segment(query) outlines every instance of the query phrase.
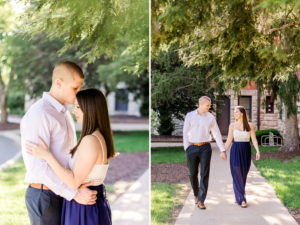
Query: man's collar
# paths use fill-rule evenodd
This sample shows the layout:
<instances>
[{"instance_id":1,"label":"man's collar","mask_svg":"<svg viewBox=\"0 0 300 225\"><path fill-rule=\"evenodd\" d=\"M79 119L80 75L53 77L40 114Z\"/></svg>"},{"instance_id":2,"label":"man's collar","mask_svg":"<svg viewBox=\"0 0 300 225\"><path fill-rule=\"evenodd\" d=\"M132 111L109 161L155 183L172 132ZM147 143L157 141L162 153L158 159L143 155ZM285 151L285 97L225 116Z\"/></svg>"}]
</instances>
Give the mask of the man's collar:
<instances>
[{"instance_id":1,"label":"man's collar","mask_svg":"<svg viewBox=\"0 0 300 225\"><path fill-rule=\"evenodd\" d=\"M56 99L52 96L51 96L49 92L44 92L43 95L43 99L50 103L58 112L64 112L62 113L66 112L67 109L65 105L62 104Z\"/></svg>"}]
</instances>

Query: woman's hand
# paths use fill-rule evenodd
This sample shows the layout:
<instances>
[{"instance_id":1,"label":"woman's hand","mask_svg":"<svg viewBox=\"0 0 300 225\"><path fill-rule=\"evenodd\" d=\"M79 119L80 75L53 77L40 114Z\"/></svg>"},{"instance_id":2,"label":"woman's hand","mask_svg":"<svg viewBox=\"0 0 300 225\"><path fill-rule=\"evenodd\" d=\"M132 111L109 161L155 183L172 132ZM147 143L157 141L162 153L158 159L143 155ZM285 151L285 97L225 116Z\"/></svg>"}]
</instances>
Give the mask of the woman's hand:
<instances>
[{"instance_id":1,"label":"woman's hand","mask_svg":"<svg viewBox=\"0 0 300 225\"><path fill-rule=\"evenodd\" d=\"M257 152L256 155L256 160L260 160L260 152Z\"/></svg>"},{"instance_id":2,"label":"woman's hand","mask_svg":"<svg viewBox=\"0 0 300 225\"><path fill-rule=\"evenodd\" d=\"M51 154L48 147L43 140L39 137L38 136L39 142L40 140L41 145L38 145L33 143L29 141L26 142L26 147L27 153L35 157L39 158L44 159L46 160L49 156L49 154Z\"/></svg>"}]
</instances>

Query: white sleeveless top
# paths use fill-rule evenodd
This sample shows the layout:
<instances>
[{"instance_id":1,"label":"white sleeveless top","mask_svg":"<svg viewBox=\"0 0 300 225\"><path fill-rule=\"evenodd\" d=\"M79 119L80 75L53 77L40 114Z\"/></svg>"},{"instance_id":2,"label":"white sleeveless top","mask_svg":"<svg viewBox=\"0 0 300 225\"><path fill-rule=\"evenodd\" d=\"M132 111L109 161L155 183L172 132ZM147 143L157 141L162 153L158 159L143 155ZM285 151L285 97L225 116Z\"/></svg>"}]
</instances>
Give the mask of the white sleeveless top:
<instances>
[{"instance_id":1,"label":"white sleeveless top","mask_svg":"<svg viewBox=\"0 0 300 225\"><path fill-rule=\"evenodd\" d=\"M101 139L96 135L94 134L91 135L96 136L100 143L103 156L102 160L102 164L95 164L89 175L87 177L83 182L83 184L93 181L93 185L91 186L97 186L103 183L104 180L106 176L109 165L110 164L103 164L104 158L104 150ZM77 150L72 158L70 158L69 163L70 168L72 169L73 167L74 162L77 156Z\"/></svg>"},{"instance_id":2,"label":"white sleeveless top","mask_svg":"<svg viewBox=\"0 0 300 225\"><path fill-rule=\"evenodd\" d=\"M241 131L237 129L234 129L234 133L233 134L235 143L236 142L249 142L250 140L250 132L248 131Z\"/></svg>"}]
</instances>

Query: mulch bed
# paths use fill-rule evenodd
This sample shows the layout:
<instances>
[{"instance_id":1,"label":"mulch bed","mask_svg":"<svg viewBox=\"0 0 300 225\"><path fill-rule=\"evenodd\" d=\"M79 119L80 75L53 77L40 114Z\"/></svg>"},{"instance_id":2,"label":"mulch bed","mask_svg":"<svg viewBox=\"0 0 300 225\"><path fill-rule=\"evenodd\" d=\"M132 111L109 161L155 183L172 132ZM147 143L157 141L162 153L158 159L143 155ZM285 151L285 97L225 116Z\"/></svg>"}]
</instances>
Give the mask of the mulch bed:
<instances>
[{"instance_id":1,"label":"mulch bed","mask_svg":"<svg viewBox=\"0 0 300 225\"><path fill-rule=\"evenodd\" d=\"M261 160L272 159L278 159L285 163L290 161L292 159L296 157L300 157L300 151L287 152L283 152L279 151L281 152L261 152ZM255 154L252 154L252 160L255 160Z\"/></svg>"},{"instance_id":2,"label":"mulch bed","mask_svg":"<svg viewBox=\"0 0 300 225\"><path fill-rule=\"evenodd\" d=\"M299 225L300 225L300 210L292 210L288 209L289 213L292 215Z\"/></svg>"},{"instance_id":3,"label":"mulch bed","mask_svg":"<svg viewBox=\"0 0 300 225\"><path fill-rule=\"evenodd\" d=\"M0 122L0 131L5 130L13 130L21 128L19 127L21 126L17 123L7 123L1 124Z\"/></svg>"},{"instance_id":4,"label":"mulch bed","mask_svg":"<svg viewBox=\"0 0 300 225\"><path fill-rule=\"evenodd\" d=\"M163 164L152 164L151 167L151 182L162 182L180 184L185 184L189 183L189 175L188 177L189 172L186 163L167 163Z\"/></svg>"},{"instance_id":5,"label":"mulch bed","mask_svg":"<svg viewBox=\"0 0 300 225\"><path fill-rule=\"evenodd\" d=\"M117 157L110 160L110 164L109 167L105 181L105 183L109 184L113 184L118 181L122 180L123 181L129 182L137 180L149 167L149 153L145 152L146 153L121 153Z\"/></svg>"}]
</instances>

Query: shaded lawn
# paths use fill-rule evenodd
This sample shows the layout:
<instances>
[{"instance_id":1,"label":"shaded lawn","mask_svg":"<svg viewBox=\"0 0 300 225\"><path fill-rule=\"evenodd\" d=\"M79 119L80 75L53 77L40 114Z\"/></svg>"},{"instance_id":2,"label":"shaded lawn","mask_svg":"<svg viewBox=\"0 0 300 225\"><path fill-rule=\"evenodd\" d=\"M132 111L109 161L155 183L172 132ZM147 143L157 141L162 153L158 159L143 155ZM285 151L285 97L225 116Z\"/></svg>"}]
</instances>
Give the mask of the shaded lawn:
<instances>
[{"instance_id":1,"label":"shaded lawn","mask_svg":"<svg viewBox=\"0 0 300 225\"><path fill-rule=\"evenodd\" d=\"M179 196L175 193L181 189L182 189L182 185L165 183L160 183L156 182L151 184L151 224L154 225L168 225L172 215L173 210L178 207L182 206L182 204L179 200Z\"/></svg>"},{"instance_id":2,"label":"shaded lawn","mask_svg":"<svg viewBox=\"0 0 300 225\"><path fill-rule=\"evenodd\" d=\"M264 152L278 152L279 148L278 146L272 146L268 147L264 146L259 146L259 149L261 153ZM252 153L256 153L256 151L254 147L252 147L251 150Z\"/></svg>"},{"instance_id":3,"label":"shaded lawn","mask_svg":"<svg viewBox=\"0 0 300 225\"><path fill-rule=\"evenodd\" d=\"M292 209L296 209L300 210L300 157L292 159L289 163L284 163L277 159L272 159L257 161L255 161L255 165L259 170L262 176L264 176L273 187L275 187L276 195L280 198L284 205Z\"/></svg>"},{"instance_id":4,"label":"shaded lawn","mask_svg":"<svg viewBox=\"0 0 300 225\"><path fill-rule=\"evenodd\" d=\"M165 163L182 163L186 162L186 155L184 150L183 147L158 147L156 148L152 148L151 151L151 162L152 164Z\"/></svg>"},{"instance_id":5,"label":"shaded lawn","mask_svg":"<svg viewBox=\"0 0 300 225\"><path fill-rule=\"evenodd\" d=\"M149 150L149 132L147 131L115 131L113 135L115 148L117 152L137 153L138 152L148 152ZM77 131L77 139L79 139L80 133L81 132Z\"/></svg>"}]
</instances>

